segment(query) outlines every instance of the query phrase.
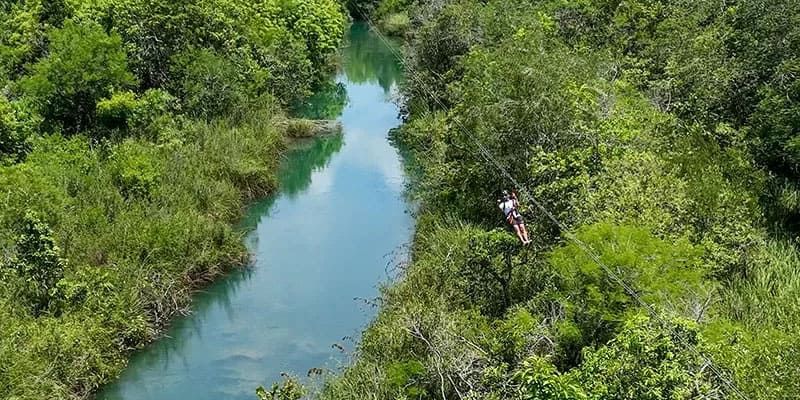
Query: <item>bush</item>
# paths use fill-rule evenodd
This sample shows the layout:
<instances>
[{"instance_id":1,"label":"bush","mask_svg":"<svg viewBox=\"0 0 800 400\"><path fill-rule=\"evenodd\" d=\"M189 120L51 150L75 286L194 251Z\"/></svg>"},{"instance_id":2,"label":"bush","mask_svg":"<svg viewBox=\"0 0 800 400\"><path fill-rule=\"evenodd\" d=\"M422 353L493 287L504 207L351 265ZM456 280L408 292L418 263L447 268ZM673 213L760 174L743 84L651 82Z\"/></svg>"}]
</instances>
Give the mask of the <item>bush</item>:
<instances>
[{"instance_id":1,"label":"bush","mask_svg":"<svg viewBox=\"0 0 800 400\"><path fill-rule=\"evenodd\" d=\"M152 190L158 182L161 168L156 163L155 149L129 140L115 147L114 151L111 157L113 178L116 185L125 198L149 198Z\"/></svg>"},{"instance_id":2,"label":"bush","mask_svg":"<svg viewBox=\"0 0 800 400\"><path fill-rule=\"evenodd\" d=\"M35 215L31 213L27 213L21 222L16 240L15 253L12 259L3 266L11 275L3 279L11 282L11 286L16 293L13 298L20 300L22 304L28 307L34 315L38 315L48 310L58 295L57 285L63 276L65 266L65 262L61 257L59 248L55 243L51 229Z\"/></svg>"},{"instance_id":3,"label":"bush","mask_svg":"<svg viewBox=\"0 0 800 400\"><path fill-rule=\"evenodd\" d=\"M181 77L174 92L179 94L185 111L192 117L209 120L215 117L231 114L234 110L244 107L246 98L250 95L244 83L245 76L240 72L240 64L219 55L208 49L186 51L174 57L174 64L181 72Z\"/></svg>"},{"instance_id":4,"label":"bush","mask_svg":"<svg viewBox=\"0 0 800 400\"><path fill-rule=\"evenodd\" d=\"M0 96L0 164L3 161L16 162L21 161L30 150L30 140L32 136L36 131L39 122L26 107L17 102L10 102L4 96Z\"/></svg>"},{"instance_id":5,"label":"bush","mask_svg":"<svg viewBox=\"0 0 800 400\"><path fill-rule=\"evenodd\" d=\"M410 18L406 12L398 12L387 15L381 22L383 30L388 35L400 36L406 33L410 27L411 23Z\"/></svg>"},{"instance_id":6,"label":"bush","mask_svg":"<svg viewBox=\"0 0 800 400\"><path fill-rule=\"evenodd\" d=\"M705 299L703 278L705 274L700 257L701 253L685 239L672 243L655 238L645 229L600 223L581 228L576 234L577 238L598 255L602 263L634 290L643 301L666 315L673 315L690 317L697 304L701 304ZM568 320L574 322L580 333L580 341L569 340L564 342L571 344L563 349L565 358L568 363L580 360L580 350L585 346L604 343L614 336L631 311L641 306L622 286L603 269L578 244L570 243L554 250L548 260L558 275L560 297Z\"/></svg>"},{"instance_id":7,"label":"bush","mask_svg":"<svg viewBox=\"0 0 800 400\"><path fill-rule=\"evenodd\" d=\"M98 123L101 127L110 130L126 130L128 127L128 121L132 116L138 106L134 93L127 90L126 92L114 93L110 98L99 101L96 108Z\"/></svg>"},{"instance_id":8,"label":"bush","mask_svg":"<svg viewBox=\"0 0 800 400\"><path fill-rule=\"evenodd\" d=\"M570 372L576 381L580 382L590 399L625 399L648 400L701 398L707 396L713 396L723 388L719 378L706 371L704 361L697 353L687 350L684 346L692 346L704 352L705 345L698 336L697 329L691 323L676 321L666 327L642 317L635 317L625 322L625 328L605 347L595 350L587 350L584 362L579 369Z\"/></svg>"},{"instance_id":9,"label":"bush","mask_svg":"<svg viewBox=\"0 0 800 400\"><path fill-rule=\"evenodd\" d=\"M51 131L62 131L69 134L88 131L94 126L96 103L103 98L107 97L116 89L124 89L133 85L136 81L127 68L127 63L120 36L113 33L109 36L99 24L91 23L80 24L68 20L61 29L55 29L49 33L50 49L48 56L31 67L32 74L24 79L21 84L26 94L30 97L44 119L44 129Z\"/></svg>"},{"instance_id":10,"label":"bush","mask_svg":"<svg viewBox=\"0 0 800 400\"><path fill-rule=\"evenodd\" d=\"M524 361L519 371L515 372L515 377L520 385L521 398L527 400L582 400L588 398L578 385L572 382L569 376L560 375L550 361L542 357L534 356Z\"/></svg>"},{"instance_id":11,"label":"bush","mask_svg":"<svg viewBox=\"0 0 800 400\"><path fill-rule=\"evenodd\" d=\"M97 105L98 128L103 135L124 137L133 136L148 139L155 142L161 141L168 130L176 127L174 114L180 109L177 103L177 99L167 92L159 89L149 89L138 98L133 92L115 92L110 98L101 100Z\"/></svg>"}]
</instances>

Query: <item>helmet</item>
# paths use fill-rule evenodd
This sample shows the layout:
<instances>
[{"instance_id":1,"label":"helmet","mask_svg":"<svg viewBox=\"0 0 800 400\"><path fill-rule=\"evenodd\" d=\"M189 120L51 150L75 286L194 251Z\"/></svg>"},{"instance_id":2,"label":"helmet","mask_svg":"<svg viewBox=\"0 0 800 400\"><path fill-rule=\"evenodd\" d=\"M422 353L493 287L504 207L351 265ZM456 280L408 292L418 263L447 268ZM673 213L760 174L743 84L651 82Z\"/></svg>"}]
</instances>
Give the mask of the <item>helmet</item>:
<instances>
[{"instance_id":1,"label":"helmet","mask_svg":"<svg viewBox=\"0 0 800 400\"><path fill-rule=\"evenodd\" d=\"M506 200L510 199L510 195L508 191L509 190L503 190L502 193L502 197L505 201Z\"/></svg>"}]
</instances>

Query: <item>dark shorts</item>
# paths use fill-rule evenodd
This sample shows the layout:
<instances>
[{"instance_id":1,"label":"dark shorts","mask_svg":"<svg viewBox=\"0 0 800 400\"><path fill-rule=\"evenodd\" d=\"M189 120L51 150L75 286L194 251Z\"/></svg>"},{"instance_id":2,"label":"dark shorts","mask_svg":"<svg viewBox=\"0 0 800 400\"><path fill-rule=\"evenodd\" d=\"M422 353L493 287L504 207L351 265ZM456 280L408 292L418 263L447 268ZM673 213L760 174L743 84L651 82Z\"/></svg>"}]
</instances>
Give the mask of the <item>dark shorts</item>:
<instances>
[{"instance_id":1,"label":"dark shorts","mask_svg":"<svg viewBox=\"0 0 800 400\"><path fill-rule=\"evenodd\" d=\"M507 217L507 221L513 226L517 226L525 224L524 223L523 219L521 214L517 212L513 212Z\"/></svg>"}]
</instances>

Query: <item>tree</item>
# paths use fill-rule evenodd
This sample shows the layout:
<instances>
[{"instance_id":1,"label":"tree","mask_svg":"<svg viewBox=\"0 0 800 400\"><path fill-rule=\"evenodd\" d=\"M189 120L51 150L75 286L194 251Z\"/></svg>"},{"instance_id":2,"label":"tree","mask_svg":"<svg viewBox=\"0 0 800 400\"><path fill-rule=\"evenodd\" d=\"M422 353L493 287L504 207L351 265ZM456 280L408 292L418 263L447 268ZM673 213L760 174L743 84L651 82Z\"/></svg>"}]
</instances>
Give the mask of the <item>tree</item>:
<instances>
[{"instance_id":1,"label":"tree","mask_svg":"<svg viewBox=\"0 0 800 400\"><path fill-rule=\"evenodd\" d=\"M697 353L687 350L684 346L700 347L703 352L703 344L697 334L697 329L690 323L677 321L664 326L650 321L647 317L638 316L628 320L623 330L607 345L597 350L588 350L585 355L585 361L578 369L570 372L574 380L580 382L590 399L641 400L686 399L702 398L719 391L719 384L704 367L704 361Z\"/></svg>"},{"instance_id":2,"label":"tree","mask_svg":"<svg viewBox=\"0 0 800 400\"><path fill-rule=\"evenodd\" d=\"M597 253L601 262L634 290L641 299L659 310L681 315L687 312L698 299L694 298L702 291L702 279L704 272L700 263L700 252L685 239L671 243L654 237L645 229L601 223L587 226L579 230L576 235L583 243ZM571 326L566 337L559 344L563 349L566 365L574 365L579 361L581 348L588 345L605 343L614 336L632 311L640 306L626 289L580 247L575 242L553 250L548 260L559 276L559 288L561 300L566 310Z\"/></svg>"},{"instance_id":3,"label":"tree","mask_svg":"<svg viewBox=\"0 0 800 400\"><path fill-rule=\"evenodd\" d=\"M174 92L179 94L186 111L193 117L209 119L219 116L229 115L238 108L243 107L247 94L244 75L240 70L240 63L235 62L209 49L189 50L176 57L175 64L181 72L182 78L178 81Z\"/></svg>"},{"instance_id":4,"label":"tree","mask_svg":"<svg viewBox=\"0 0 800 400\"><path fill-rule=\"evenodd\" d=\"M121 39L117 34L107 34L98 24L90 22L79 24L69 20L64 23L64 28L52 30L48 36L51 43L48 56L31 67L31 74L21 82L22 89L38 108L40 113L44 118L45 129L72 134L89 130L94 126L96 103L101 99L108 96L116 89L122 89L133 86L135 82L133 75L128 71L126 58Z\"/></svg>"},{"instance_id":5,"label":"tree","mask_svg":"<svg viewBox=\"0 0 800 400\"><path fill-rule=\"evenodd\" d=\"M524 361L521 367L514 375L515 380L520 383L520 398L526 400L584 400L588 398L571 376L559 374L557 370L549 360L543 357L537 356L532 356Z\"/></svg>"}]
</instances>

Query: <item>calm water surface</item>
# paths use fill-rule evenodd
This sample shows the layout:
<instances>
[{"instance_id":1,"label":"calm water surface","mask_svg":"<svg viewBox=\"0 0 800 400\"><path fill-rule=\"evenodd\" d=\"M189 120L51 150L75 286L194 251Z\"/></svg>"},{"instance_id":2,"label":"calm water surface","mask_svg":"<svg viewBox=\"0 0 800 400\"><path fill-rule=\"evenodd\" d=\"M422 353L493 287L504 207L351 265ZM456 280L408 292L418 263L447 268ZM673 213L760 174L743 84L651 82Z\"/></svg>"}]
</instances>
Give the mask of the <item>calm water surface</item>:
<instances>
[{"instance_id":1,"label":"calm water surface","mask_svg":"<svg viewBox=\"0 0 800 400\"><path fill-rule=\"evenodd\" d=\"M279 380L281 371L304 376L311 367L335 367L343 357L333 343L351 350L355 343L343 337L356 337L375 312L361 300L376 297L378 283L387 279L386 265L392 262L392 253L410 240L414 223L402 194L405 178L399 153L387 142L387 132L399 124L396 107L389 99L402 72L387 47L361 24L352 26L347 47L342 50L343 66L335 81L325 87L302 109L305 114L320 118L340 118L344 134L307 141L289 153L281 169L281 193L252 206L242 224L248 233L246 240L254 260L252 268L229 275L196 296L191 317L176 319L165 337L132 357L129 367L117 382L108 386L97 398L109 400L190 399L255 399L254 388Z\"/></svg>"}]
</instances>

